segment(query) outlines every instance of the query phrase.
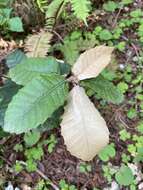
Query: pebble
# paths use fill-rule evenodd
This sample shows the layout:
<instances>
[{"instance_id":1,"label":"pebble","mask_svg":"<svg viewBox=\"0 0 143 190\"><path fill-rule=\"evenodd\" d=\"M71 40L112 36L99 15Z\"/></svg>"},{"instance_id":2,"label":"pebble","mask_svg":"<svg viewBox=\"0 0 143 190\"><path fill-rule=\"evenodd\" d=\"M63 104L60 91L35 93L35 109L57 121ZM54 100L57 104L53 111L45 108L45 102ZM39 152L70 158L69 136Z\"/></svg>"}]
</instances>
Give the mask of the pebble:
<instances>
[{"instance_id":1,"label":"pebble","mask_svg":"<svg viewBox=\"0 0 143 190\"><path fill-rule=\"evenodd\" d=\"M103 190L120 190L120 188L118 184L114 181L111 183L111 187L104 188Z\"/></svg>"},{"instance_id":2,"label":"pebble","mask_svg":"<svg viewBox=\"0 0 143 190\"><path fill-rule=\"evenodd\" d=\"M125 67L125 65L123 64L119 64L119 67L122 71Z\"/></svg>"},{"instance_id":3,"label":"pebble","mask_svg":"<svg viewBox=\"0 0 143 190\"><path fill-rule=\"evenodd\" d=\"M10 183L12 182L9 182L7 187L5 187L5 190L20 190L17 186L15 189L12 184Z\"/></svg>"},{"instance_id":4,"label":"pebble","mask_svg":"<svg viewBox=\"0 0 143 190\"><path fill-rule=\"evenodd\" d=\"M139 187L138 185L139 190L143 190L143 182L139 184Z\"/></svg>"}]
</instances>

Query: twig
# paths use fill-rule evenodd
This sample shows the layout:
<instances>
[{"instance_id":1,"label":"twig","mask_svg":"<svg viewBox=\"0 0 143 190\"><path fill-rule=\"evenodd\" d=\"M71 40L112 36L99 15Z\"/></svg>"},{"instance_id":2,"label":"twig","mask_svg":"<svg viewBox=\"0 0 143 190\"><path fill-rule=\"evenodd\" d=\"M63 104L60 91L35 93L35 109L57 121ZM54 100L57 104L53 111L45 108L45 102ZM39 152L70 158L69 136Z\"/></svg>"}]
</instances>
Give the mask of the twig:
<instances>
[{"instance_id":1,"label":"twig","mask_svg":"<svg viewBox=\"0 0 143 190\"><path fill-rule=\"evenodd\" d=\"M126 103L125 103L119 107L114 113L111 118L107 123L109 125L112 121L115 117L116 119L116 117L118 113L119 112L123 109L122 108L126 106Z\"/></svg>"},{"instance_id":2,"label":"twig","mask_svg":"<svg viewBox=\"0 0 143 190\"><path fill-rule=\"evenodd\" d=\"M131 45L135 51L137 57L139 58L139 54L137 49L134 43L131 43Z\"/></svg>"},{"instance_id":3,"label":"twig","mask_svg":"<svg viewBox=\"0 0 143 190\"><path fill-rule=\"evenodd\" d=\"M12 163L1 155L0 154L0 158L5 162L7 163L5 164L9 164L7 165L12 166Z\"/></svg>"},{"instance_id":4,"label":"twig","mask_svg":"<svg viewBox=\"0 0 143 190\"><path fill-rule=\"evenodd\" d=\"M60 35L61 34L57 33L54 29L52 32L58 37L63 44L64 44L64 40L63 39Z\"/></svg>"},{"instance_id":5,"label":"twig","mask_svg":"<svg viewBox=\"0 0 143 190\"><path fill-rule=\"evenodd\" d=\"M124 128L127 128L131 130L135 130L134 129L128 126L125 122L124 120L123 122L123 120L120 115L118 118L121 123L122 123Z\"/></svg>"},{"instance_id":6,"label":"twig","mask_svg":"<svg viewBox=\"0 0 143 190\"><path fill-rule=\"evenodd\" d=\"M67 81L72 83L74 86L78 84L79 82L79 81L76 76L72 76L74 75L70 76L67 80Z\"/></svg>"},{"instance_id":7,"label":"twig","mask_svg":"<svg viewBox=\"0 0 143 190\"><path fill-rule=\"evenodd\" d=\"M114 22L112 26L114 28L116 25L121 12L123 7L121 7L118 12L115 18Z\"/></svg>"},{"instance_id":8,"label":"twig","mask_svg":"<svg viewBox=\"0 0 143 190\"><path fill-rule=\"evenodd\" d=\"M49 181L49 184L56 190L60 190L47 176L41 171L38 169L35 171L45 180ZM25 162L21 161L18 162L20 163L24 166L28 166L27 165Z\"/></svg>"},{"instance_id":9,"label":"twig","mask_svg":"<svg viewBox=\"0 0 143 190\"><path fill-rule=\"evenodd\" d=\"M135 53L137 57L138 59L139 57L139 53L136 46L133 42L130 42L130 44L135 51ZM125 41L129 42L129 39L127 37L123 36L122 37Z\"/></svg>"},{"instance_id":10,"label":"twig","mask_svg":"<svg viewBox=\"0 0 143 190\"><path fill-rule=\"evenodd\" d=\"M49 185L51 185L52 186L54 190L60 190L47 176L41 171L38 169L35 171L45 180L49 181ZM0 158L4 161L10 166L12 166L12 163L10 162L1 155L0 154ZM18 162L24 166L27 166L27 164L23 161L20 161Z\"/></svg>"}]
</instances>

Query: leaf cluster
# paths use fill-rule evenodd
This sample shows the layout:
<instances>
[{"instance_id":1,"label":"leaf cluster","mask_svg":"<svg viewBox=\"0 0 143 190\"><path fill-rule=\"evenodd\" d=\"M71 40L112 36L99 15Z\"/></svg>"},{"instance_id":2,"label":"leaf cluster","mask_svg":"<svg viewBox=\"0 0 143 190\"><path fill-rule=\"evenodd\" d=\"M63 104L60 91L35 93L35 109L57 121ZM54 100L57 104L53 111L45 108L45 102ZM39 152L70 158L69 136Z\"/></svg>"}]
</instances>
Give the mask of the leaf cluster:
<instances>
[{"instance_id":1,"label":"leaf cluster","mask_svg":"<svg viewBox=\"0 0 143 190\"><path fill-rule=\"evenodd\" d=\"M12 10L11 8L0 8L0 24L1 34L2 34L9 31L16 32L23 32L23 25L21 20L20 17L13 17L11 16Z\"/></svg>"},{"instance_id":2,"label":"leaf cluster","mask_svg":"<svg viewBox=\"0 0 143 190\"><path fill-rule=\"evenodd\" d=\"M97 78L94 85L92 83L95 77L99 75L102 70L108 65L111 59L112 47L98 46L82 53L72 68L73 75L70 78L66 79L67 65L58 61L52 57L29 57L23 56L21 52L17 59L21 58L20 63L15 66L10 67L10 59L6 60L10 68L8 75L15 83L22 86L16 95L12 99L4 115L4 130L11 133L19 134L24 132L28 132L32 129L42 126L48 120L53 117L54 112L56 111L68 101L67 107L63 116L63 120L61 124L62 128L62 134L65 140L67 138L71 138L69 135L77 124L75 123L76 113L70 111L78 109L80 115L88 114L92 114L95 116L89 120L80 120L81 124L78 123L79 129L75 138L79 137L78 133L84 133L84 138L90 138L90 141L81 139L80 142L84 141L86 146L92 146L92 141L89 145L85 143L94 140L90 137L92 131L97 132L99 130L95 128L100 126L101 124L102 133L106 142L98 143L99 140L94 142L98 147L93 151L87 150L83 156L78 153L73 153L78 157L80 157L84 160L92 159L99 150L104 147L108 140L108 135L109 133L104 120L99 113L94 107L82 87L79 87L82 83L89 88L93 89L97 88L99 94L102 94L101 98L106 98L114 103L121 103L123 99L122 96L118 98L118 91L110 81L106 84L106 80L101 77ZM32 146L39 140L40 136L38 133L25 134L25 141L28 146ZM82 127L92 121L91 128L94 122L95 127L85 136L84 128ZM51 152L56 142L53 138L48 143L48 150ZM78 85L74 87L68 96L68 81L72 84L77 83ZM71 120L68 123L72 128L70 129L70 133L66 131L67 125L67 120ZM109 91L109 87L114 90L107 96L106 92ZM87 110L84 114L82 106L87 106ZM80 98L81 104L76 103L76 99ZM85 85L87 78L88 80L88 85ZM32 48L32 53L36 50ZM104 57L100 56L103 52ZM75 102L72 104L69 102L71 101ZM106 85L102 85L103 81ZM68 117L72 117L72 119L66 118ZM103 91L100 90L102 86ZM69 142L65 141L68 145ZM72 106L76 106L73 109ZM87 113L89 109L90 113ZM72 121L72 125L69 124Z\"/></svg>"}]
</instances>

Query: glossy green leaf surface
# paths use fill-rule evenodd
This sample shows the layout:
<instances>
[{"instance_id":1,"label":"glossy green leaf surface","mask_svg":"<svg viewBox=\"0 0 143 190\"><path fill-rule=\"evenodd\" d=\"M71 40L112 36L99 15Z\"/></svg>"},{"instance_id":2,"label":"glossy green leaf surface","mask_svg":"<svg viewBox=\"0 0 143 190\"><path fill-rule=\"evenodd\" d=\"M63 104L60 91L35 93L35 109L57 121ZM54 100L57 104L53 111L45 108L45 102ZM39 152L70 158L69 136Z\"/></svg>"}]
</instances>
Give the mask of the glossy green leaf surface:
<instances>
[{"instance_id":1,"label":"glossy green leaf surface","mask_svg":"<svg viewBox=\"0 0 143 190\"><path fill-rule=\"evenodd\" d=\"M34 78L39 76L42 75L53 73L59 73L59 63L56 61L57 60L51 57L47 57L49 58L28 58L23 60L21 64L15 65L17 66L13 68L9 71L9 75L12 80L18 84L22 85L26 85L29 82Z\"/></svg>"},{"instance_id":2,"label":"glossy green leaf surface","mask_svg":"<svg viewBox=\"0 0 143 190\"><path fill-rule=\"evenodd\" d=\"M22 62L23 60L27 58L26 56L21 50L17 49L15 51L9 54L6 58L6 65L10 68L14 67L18 64Z\"/></svg>"},{"instance_id":3,"label":"glossy green leaf surface","mask_svg":"<svg viewBox=\"0 0 143 190\"><path fill-rule=\"evenodd\" d=\"M35 78L24 87L16 94L9 105L5 115L4 130L11 133L16 133L18 134L29 131L31 129L37 128L38 126L46 121L46 119L50 118L53 112L58 109L61 105L63 105L67 97L68 92L68 88L67 84L65 80L62 76L56 75L49 75L45 76L40 76L36 78Z\"/></svg>"},{"instance_id":4,"label":"glossy green leaf surface","mask_svg":"<svg viewBox=\"0 0 143 190\"><path fill-rule=\"evenodd\" d=\"M93 96L96 93L98 96L99 97L109 102L111 102L115 104L118 104L122 102L123 100L123 95L113 83L105 79L103 78L105 77L100 76L95 79L86 80L81 83L86 89L91 91Z\"/></svg>"},{"instance_id":5,"label":"glossy green leaf surface","mask_svg":"<svg viewBox=\"0 0 143 190\"><path fill-rule=\"evenodd\" d=\"M8 105L12 98L17 92L20 87L13 82L9 80L7 80L4 86L0 87L0 126L3 126L4 122L4 118L5 112L8 106Z\"/></svg>"}]
</instances>

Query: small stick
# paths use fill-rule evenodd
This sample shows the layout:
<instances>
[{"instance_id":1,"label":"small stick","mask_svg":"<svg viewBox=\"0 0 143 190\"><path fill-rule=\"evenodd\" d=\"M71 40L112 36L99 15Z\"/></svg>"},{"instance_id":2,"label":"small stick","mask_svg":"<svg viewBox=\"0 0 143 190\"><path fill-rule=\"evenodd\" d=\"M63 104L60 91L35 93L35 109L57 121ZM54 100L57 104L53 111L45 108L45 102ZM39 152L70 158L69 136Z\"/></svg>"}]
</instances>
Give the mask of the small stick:
<instances>
[{"instance_id":1,"label":"small stick","mask_svg":"<svg viewBox=\"0 0 143 190\"><path fill-rule=\"evenodd\" d=\"M118 12L116 16L113 24L112 26L114 29L117 23L117 21L121 12L123 7L121 7Z\"/></svg>"},{"instance_id":2,"label":"small stick","mask_svg":"<svg viewBox=\"0 0 143 190\"><path fill-rule=\"evenodd\" d=\"M12 166L12 163L1 155L0 156L0 157L4 162L10 166Z\"/></svg>"},{"instance_id":3,"label":"small stick","mask_svg":"<svg viewBox=\"0 0 143 190\"><path fill-rule=\"evenodd\" d=\"M51 181L43 172L38 169L35 171L45 180L49 181L49 184L56 190L61 190L52 182ZM18 162L25 166L27 166L27 164L25 162L21 161Z\"/></svg>"},{"instance_id":4,"label":"small stick","mask_svg":"<svg viewBox=\"0 0 143 190\"><path fill-rule=\"evenodd\" d=\"M64 44L64 40L63 39L60 35L61 34L57 33L54 29L52 32L58 37L63 44Z\"/></svg>"},{"instance_id":5,"label":"small stick","mask_svg":"<svg viewBox=\"0 0 143 190\"><path fill-rule=\"evenodd\" d=\"M139 54L135 44L132 42L130 43L132 47L135 51L136 56L139 58ZM122 37L125 41L129 41L129 39L127 37L123 36Z\"/></svg>"},{"instance_id":6,"label":"small stick","mask_svg":"<svg viewBox=\"0 0 143 190\"><path fill-rule=\"evenodd\" d=\"M133 47L138 58L139 58L139 54L137 49L134 43L131 43L132 47Z\"/></svg>"}]
</instances>

